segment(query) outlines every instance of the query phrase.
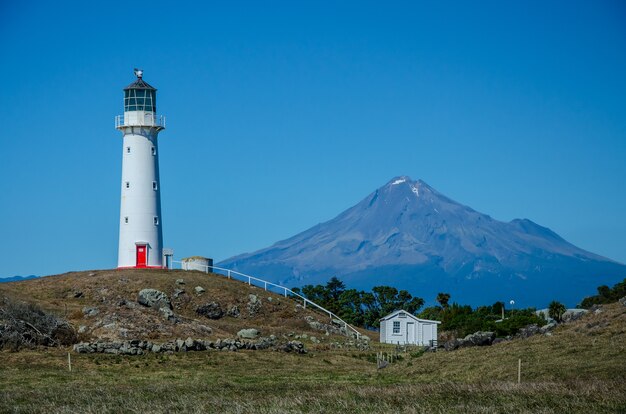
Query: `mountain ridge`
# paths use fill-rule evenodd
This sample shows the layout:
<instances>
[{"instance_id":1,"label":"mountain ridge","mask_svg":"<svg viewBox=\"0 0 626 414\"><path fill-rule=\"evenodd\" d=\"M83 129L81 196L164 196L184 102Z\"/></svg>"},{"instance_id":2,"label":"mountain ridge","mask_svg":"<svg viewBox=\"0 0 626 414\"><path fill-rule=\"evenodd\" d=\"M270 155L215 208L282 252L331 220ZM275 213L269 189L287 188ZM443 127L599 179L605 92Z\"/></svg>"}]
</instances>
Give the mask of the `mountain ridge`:
<instances>
[{"instance_id":1,"label":"mountain ridge","mask_svg":"<svg viewBox=\"0 0 626 414\"><path fill-rule=\"evenodd\" d=\"M533 294L519 290L549 288L553 296L571 304L582 299L582 294L591 294L598 284L613 283L626 276L626 266L575 246L551 230L528 219L514 219L508 222L498 221L442 194L422 180L413 180L407 176L397 176L334 218L263 249L235 256L221 262L223 266L263 276L285 284L297 285L324 282L334 275L348 282L349 286L366 288L378 284L387 284L411 290L424 297L448 288L458 300L471 303L486 300L505 300L501 296L516 296L533 305L542 305L550 299L548 294ZM573 285L557 290L559 282ZM489 284L495 284L497 289L489 294L482 294L493 290Z\"/></svg>"}]
</instances>

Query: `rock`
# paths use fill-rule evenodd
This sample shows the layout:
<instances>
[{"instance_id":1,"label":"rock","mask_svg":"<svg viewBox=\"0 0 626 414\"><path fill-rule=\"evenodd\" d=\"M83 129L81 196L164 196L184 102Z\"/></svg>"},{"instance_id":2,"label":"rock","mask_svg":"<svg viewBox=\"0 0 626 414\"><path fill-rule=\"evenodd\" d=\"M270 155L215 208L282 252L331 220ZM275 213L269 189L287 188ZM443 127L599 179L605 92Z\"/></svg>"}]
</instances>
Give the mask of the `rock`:
<instances>
[{"instance_id":1,"label":"rock","mask_svg":"<svg viewBox=\"0 0 626 414\"><path fill-rule=\"evenodd\" d=\"M495 345L499 343L506 342L506 339L502 338L496 338L492 341L492 345Z\"/></svg>"},{"instance_id":2,"label":"rock","mask_svg":"<svg viewBox=\"0 0 626 414\"><path fill-rule=\"evenodd\" d=\"M194 289L194 290L196 293L197 294L201 294L205 292L205 289L204 288L200 286L196 286Z\"/></svg>"},{"instance_id":3,"label":"rock","mask_svg":"<svg viewBox=\"0 0 626 414\"><path fill-rule=\"evenodd\" d=\"M157 344L153 344L151 348L151 352L156 353L160 352L161 350L161 346Z\"/></svg>"},{"instance_id":4,"label":"rock","mask_svg":"<svg viewBox=\"0 0 626 414\"><path fill-rule=\"evenodd\" d=\"M273 303L273 298L272 297L268 297L267 300L267 301L271 303L272 301Z\"/></svg>"},{"instance_id":5,"label":"rock","mask_svg":"<svg viewBox=\"0 0 626 414\"><path fill-rule=\"evenodd\" d=\"M300 354L306 354L307 352L305 348L303 343L299 341L290 341L281 347L281 351L288 352L292 352Z\"/></svg>"},{"instance_id":6,"label":"rock","mask_svg":"<svg viewBox=\"0 0 626 414\"><path fill-rule=\"evenodd\" d=\"M583 317L588 311L585 309L568 309L567 311L563 313L562 317L562 321L565 322L571 322L579 319Z\"/></svg>"},{"instance_id":7,"label":"rock","mask_svg":"<svg viewBox=\"0 0 626 414\"><path fill-rule=\"evenodd\" d=\"M228 309L227 314L227 315L232 317L237 318L240 316L240 311L238 307L239 306L234 305Z\"/></svg>"},{"instance_id":8,"label":"rock","mask_svg":"<svg viewBox=\"0 0 626 414\"><path fill-rule=\"evenodd\" d=\"M539 329L539 333L544 334L548 333L549 332L554 329L557 325L556 321L545 325L540 328Z\"/></svg>"},{"instance_id":9,"label":"rock","mask_svg":"<svg viewBox=\"0 0 626 414\"><path fill-rule=\"evenodd\" d=\"M83 292L79 290L75 290L77 291L74 291L73 296L75 298L79 298L83 297Z\"/></svg>"},{"instance_id":10,"label":"rock","mask_svg":"<svg viewBox=\"0 0 626 414\"><path fill-rule=\"evenodd\" d=\"M198 314L214 320L219 319L224 315L224 313L221 307L218 303L214 302L210 302L200 306L196 308L196 313Z\"/></svg>"},{"instance_id":11,"label":"rock","mask_svg":"<svg viewBox=\"0 0 626 414\"><path fill-rule=\"evenodd\" d=\"M489 346L495 338L495 332L488 332L478 331L473 334L467 335L463 340L461 347L474 346Z\"/></svg>"},{"instance_id":12,"label":"rock","mask_svg":"<svg viewBox=\"0 0 626 414\"><path fill-rule=\"evenodd\" d=\"M178 322L178 318L177 318L172 310L168 308L164 307L163 307L159 309L165 320L171 321Z\"/></svg>"},{"instance_id":13,"label":"rock","mask_svg":"<svg viewBox=\"0 0 626 414\"><path fill-rule=\"evenodd\" d=\"M164 308L172 309L171 301L168 296L164 293L158 290L154 289L142 289L138 294L138 298L137 302L144 306L156 308L157 309Z\"/></svg>"},{"instance_id":14,"label":"rock","mask_svg":"<svg viewBox=\"0 0 626 414\"><path fill-rule=\"evenodd\" d=\"M444 349L447 351L452 351L458 349L460 345L460 341L456 339L452 339L447 341L444 343Z\"/></svg>"},{"instance_id":15,"label":"rock","mask_svg":"<svg viewBox=\"0 0 626 414\"><path fill-rule=\"evenodd\" d=\"M536 334L540 333L540 329L537 324L532 324L520 329L516 335L515 336L515 337L520 338L527 338Z\"/></svg>"},{"instance_id":16,"label":"rock","mask_svg":"<svg viewBox=\"0 0 626 414\"><path fill-rule=\"evenodd\" d=\"M195 349L195 341L190 337L188 337L185 341L185 345L188 350L191 349Z\"/></svg>"},{"instance_id":17,"label":"rock","mask_svg":"<svg viewBox=\"0 0 626 414\"><path fill-rule=\"evenodd\" d=\"M599 314L603 312L603 308L602 305L597 304L593 304L589 309L589 312L595 314Z\"/></svg>"},{"instance_id":18,"label":"rock","mask_svg":"<svg viewBox=\"0 0 626 414\"><path fill-rule=\"evenodd\" d=\"M626 306L626 296L623 297L618 300L618 302L624 306Z\"/></svg>"},{"instance_id":19,"label":"rock","mask_svg":"<svg viewBox=\"0 0 626 414\"><path fill-rule=\"evenodd\" d=\"M81 334L85 333L87 331L88 327L84 325L80 325L78 329L78 333Z\"/></svg>"},{"instance_id":20,"label":"rock","mask_svg":"<svg viewBox=\"0 0 626 414\"><path fill-rule=\"evenodd\" d=\"M260 311L261 307L261 302L257 296L253 294L249 294L249 300L247 306L248 312L250 316L254 316L255 315Z\"/></svg>"},{"instance_id":21,"label":"rock","mask_svg":"<svg viewBox=\"0 0 626 414\"><path fill-rule=\"evenodd\" d=\"M310 339L310 340L312 343L316 343L316 344L320 343L320 339L319 341L315 336L311 336Z\"/></svg>"},{"instance_id":22,"label":"rock","mask_svg":"<svg viewBox=\"0 0 626 414\"><path fill-rule=\"evenodd\" d=\"M98 308L94 307L83 307L82 311L85 316L90 317L98 315L99 312Z\"/></svg>"},{"instance_id":23,"label":"rock","mask_svg":"<svg viewBox=\"0 0 626 414\"><path fill-rule=\"evenodd\" d=\"M238 337L246 339L253 339L257 338L260 334L259 330L252 328L248 328L250 329L244 329L240 330L237 334Z\"/></svg>"},{"instance_id":24,"label":"rock","mask_svg":"<svg viewBox=\"0 0 626 414\"><path fill-rule=\"evenodd\" d=\"M185 293L185 290L183 289L175 289L174 293L173 291L173 296L174 298L178 298L181 295Z\"/></svg>"},{"instance_id":25,"label":"rock","mask_svg":"<svg viewBox=\"0 0 626 414\"><path fill-rule=\"evenodd\" d=\"M177 279L175 283L178 285L185 285L185 283L184 279L180 278L182 279Z\"/></svg>"},{"instance_id":26,"label":"rock","mask_svg":"<svg viewBox=\"0 0 626 414\"><path fill-rule=\"evenodd\" d=\"M91 344L82 342L81 343L75 344L73 347L74 352L81 353L91 353L95 352L95 349L91 347Z\"/></svg>"}]
</instances>

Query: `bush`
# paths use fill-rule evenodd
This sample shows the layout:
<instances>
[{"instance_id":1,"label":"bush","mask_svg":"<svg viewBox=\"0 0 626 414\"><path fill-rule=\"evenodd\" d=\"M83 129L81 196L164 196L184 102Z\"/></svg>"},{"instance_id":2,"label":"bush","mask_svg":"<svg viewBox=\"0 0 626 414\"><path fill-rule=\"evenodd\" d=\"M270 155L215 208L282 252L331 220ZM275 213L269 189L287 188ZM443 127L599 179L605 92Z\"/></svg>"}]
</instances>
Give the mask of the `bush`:
<instances>
[{"instance_id":1,"label":"bush","mask_svg":"<svg viewBox=\"0 0 626 414\"><path fill-rule=\"evenodd\" d=\"M70 345L76 342L77 338L76 332L68 322L44 311L36 305L15 301L3 296L0 300L0 348L7 348L16 351L22 348L32 348L36 346L51 346Z\"/></svg>"}]
</instances>

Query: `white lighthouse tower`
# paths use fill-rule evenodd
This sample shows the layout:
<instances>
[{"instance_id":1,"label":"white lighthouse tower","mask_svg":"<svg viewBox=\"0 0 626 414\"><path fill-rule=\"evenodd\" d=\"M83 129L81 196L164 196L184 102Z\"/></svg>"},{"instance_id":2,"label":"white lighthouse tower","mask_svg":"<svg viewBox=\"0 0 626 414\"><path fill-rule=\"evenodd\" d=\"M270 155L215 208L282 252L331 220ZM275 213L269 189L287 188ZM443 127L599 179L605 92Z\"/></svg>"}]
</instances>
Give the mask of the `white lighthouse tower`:
<instances>
[{"instance_id":1,"label":"white lighthouse tower","mask_svg":"<svg viewBox=\"0 0 626 414\"><path fill-rule=\"evenodd\" d=\"M143 71L135 69L136 80L124 89L124 114L115 117L115 127L123 133L122 175L118 264L118 268L163 268L163 247L157 136L159 132L165 128L165 118L156 114L156 89L148 84L142 79Z\"/></svg>"}]
</instances>

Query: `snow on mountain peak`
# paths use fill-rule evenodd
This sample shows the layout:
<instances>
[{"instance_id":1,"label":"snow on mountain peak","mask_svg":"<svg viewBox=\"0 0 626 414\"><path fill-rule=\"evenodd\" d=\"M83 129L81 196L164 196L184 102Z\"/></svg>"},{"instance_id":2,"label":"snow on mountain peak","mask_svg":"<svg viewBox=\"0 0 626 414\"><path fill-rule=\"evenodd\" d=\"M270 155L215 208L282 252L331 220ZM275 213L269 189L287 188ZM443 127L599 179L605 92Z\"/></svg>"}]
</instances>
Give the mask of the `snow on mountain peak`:
<instances>
[{"instance_id":1,"label":"snow on mountain peak","mask_svg":"<svg viewBox=\"0 0 626 414\"><path fill-rule=\"evenodd\" d=\"M401 178L397 179L390 184L392 185L397 185L403 183L407 181L406 178Z\"/></svg>"}]
</instances>

